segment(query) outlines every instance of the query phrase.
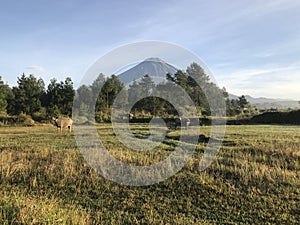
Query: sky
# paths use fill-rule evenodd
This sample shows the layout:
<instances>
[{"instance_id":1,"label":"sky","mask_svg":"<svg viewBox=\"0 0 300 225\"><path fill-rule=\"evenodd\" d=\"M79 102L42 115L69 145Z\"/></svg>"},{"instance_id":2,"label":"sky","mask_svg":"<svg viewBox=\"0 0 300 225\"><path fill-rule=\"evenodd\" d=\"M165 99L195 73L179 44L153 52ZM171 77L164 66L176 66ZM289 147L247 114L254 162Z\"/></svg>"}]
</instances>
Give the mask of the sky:
<instances>
[{"instance_id":1,"label":"sky","mask_svg":"<svg viewBox=\"0 0 300 225\"><path fill-rule=\"evenodd\" d=\"M153 0L149 1L104 1L94 0L86 1L80 0L48 1L44 0L10 1L0 1L0 77L11 86L16 85L17 78L24 74L32 74L43 79L46 83L55 78L60 81L70 76L76 86L87 71L95 61L117 47L131 43L151 40L167 42L184 47L198 56L208 67L220 87L225 86L228 92L238 95L246 94L255 97L265 97L300 100L300 1L294 0L220 0L204 1L200 0L162 1Z\"/></svg>"}]
</instances>

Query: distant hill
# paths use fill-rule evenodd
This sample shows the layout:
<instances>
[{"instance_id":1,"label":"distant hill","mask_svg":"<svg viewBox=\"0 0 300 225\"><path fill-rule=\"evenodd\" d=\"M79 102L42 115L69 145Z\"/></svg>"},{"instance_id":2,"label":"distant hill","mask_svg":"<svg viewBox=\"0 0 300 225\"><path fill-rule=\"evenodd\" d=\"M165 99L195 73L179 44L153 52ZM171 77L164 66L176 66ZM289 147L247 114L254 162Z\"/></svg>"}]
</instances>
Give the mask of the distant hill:
<instances>
[{"instance_id":1,"label":"distant hill","mask_svg":"<svg viewBox=\"0 0 300 225\"><path fill-rule=\"evenodd\" d=\"M158 58L149 58L130 69L118 75L120 81L126 84L127 84L135 80L137 80L147 74L147 75L156 77L161 78L165 78L167 73L174 74L176 73L178 69L162 60Z\"/></svg>"},{"instance_id":2,"label":"distant hill","mask_svg":"<svg viewBox=\"0 0 300 225\"><path fill-rule=\"evenodd\" d=\"M261 97L257 98L252 97L249 95L245 95L246 99L250 102L250 104L255 106L259 109L268 109L273 108L282 109L286 109L290 108L293 109L297 109L299 108L299 104L298 101L285 99L277 99ZM238 99L239 96L231 94L229 94L229 98L232 99Z\"/></svg>"}]
</instances>

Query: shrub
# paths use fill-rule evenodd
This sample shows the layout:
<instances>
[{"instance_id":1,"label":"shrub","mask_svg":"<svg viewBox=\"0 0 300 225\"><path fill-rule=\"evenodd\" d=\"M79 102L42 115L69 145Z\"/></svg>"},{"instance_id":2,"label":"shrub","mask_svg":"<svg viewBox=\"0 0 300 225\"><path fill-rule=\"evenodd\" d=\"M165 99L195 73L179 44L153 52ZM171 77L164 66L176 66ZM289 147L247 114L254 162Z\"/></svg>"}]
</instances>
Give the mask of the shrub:
<instances>
[{"instance_id":1,"label":"shrub","mask_svg":"<svg viewBox=\"0 0 300 225\"><path fill-rule=\"evenodd\" d=\"M48 122L48 118L47 113L45 108L41 108L40 111L33 113L32 117L34 121L41 122Z\"/></svg>"},{"instance_id":2,"label":"shrub","mask_svg":"<svg viewBox=\"0 0 300 225\"><path fill-rule=\"evenodd\" d=\"M28 126L34 126L35 122L31 117L32 116L28 115L22 113L18 116L17 121L17 122L19 125Z\"/></svg>"}]
</instances>

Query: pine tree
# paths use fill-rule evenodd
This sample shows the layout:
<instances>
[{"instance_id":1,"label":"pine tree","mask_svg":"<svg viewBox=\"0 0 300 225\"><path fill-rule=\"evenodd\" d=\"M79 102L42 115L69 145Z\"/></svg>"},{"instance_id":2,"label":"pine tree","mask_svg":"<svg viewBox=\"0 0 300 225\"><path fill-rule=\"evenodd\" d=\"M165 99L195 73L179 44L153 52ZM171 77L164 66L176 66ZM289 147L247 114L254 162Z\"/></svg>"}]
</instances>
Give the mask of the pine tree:
<instances>
[{"instance_id":1,"label":"pine tree","mask_svg":"<svg viewBox=\"0 0 300 225\"><path fill-rule=\"evenodd\" d=\"M12 90L14 95L14 99L13 103L14 107L14 114L17 114L24 113L32 116L35 112L38 112L41 108L42 104L41 103L41 99L44 94L45 90L44 87L44 83L42 79L38 79L33 76L35 75L29 75L27 78L24 73L23 73L21 77L17 80L18 86L12 88Z\"/></svg>"}]
</instances>

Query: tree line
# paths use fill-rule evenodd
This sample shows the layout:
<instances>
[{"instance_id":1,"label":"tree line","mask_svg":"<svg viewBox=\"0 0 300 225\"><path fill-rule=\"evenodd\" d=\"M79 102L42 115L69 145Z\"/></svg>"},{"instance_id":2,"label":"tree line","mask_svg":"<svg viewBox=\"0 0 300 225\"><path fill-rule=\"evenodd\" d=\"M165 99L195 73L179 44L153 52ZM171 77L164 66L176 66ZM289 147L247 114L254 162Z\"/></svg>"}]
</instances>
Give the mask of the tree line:
<instances>
[{"instance_id":1,"label":"tree line","mask_svg":"<svg viewBox=\"0 0 300 225\"><path fill-rule=\"evenodd\" d=\"M228 116L235 116L243 113L251 108L249 103L243 95L237 99L229 99L228 94L225 88L220 89L211 81L209 77L198 64L193 63L184 70L179 70L174 74L166 74L166 78L167 82L160 83L156 82L149 76L145 74L139 81L134 81L126 88L116 75L107 76L100 74L91 85L81 85L76 91L70 76L63 81L59 81L52 79L47 87L41 78L37 78L31 74L27 76L24 74L17 78L17 85L13 87L8 86L0 76L0 115L15 115L26 114L39 121L46 120L53 116L61 116L59 115L72 116L73 103L78 110L77 114L83 118L94 119L98 122L109 120L112 107L118 94L122 91L122 96L118 98L118 107L125 107L130 103L135 102L130 111L136 116L165 116L176 115L176 110L173 105L162 97L155 97L168 95L168 91L178 87L184 90L196 106L199 116L208 116L212 114L210 104L214 104L221 107L226 103L226 112ZM224 103L218 102L209 102L206 96L222 96ZM181 96L176 96L183 106L186 100ZM217 101L219 98L212 98L213 101ZM96 118L88 118L93 114ZM137 99L141 96L145 96L141 99Z\"/></svg>"},{"instance_id":2,"label":"tree line","mask_svg":"<svg viewBox=\"0 0 300 225\"><path fill-rule=\"evenodd\" d=\"M17 85L11 88L6 84L4 82L0 76L0 113L3 115L18 115L23 114L28 115L37 120L41 120L46 119L50 115L57 116L61 114L67 115L71 115L73 101L75 94L75 92L71 78L67 77L63 83L63 81L59 82L55 79L51 80L46 90L44 81L40 78L39 79L32 75L27 76L23 73L20 77L17 78Z\"/></svg>"}]
</instances>

